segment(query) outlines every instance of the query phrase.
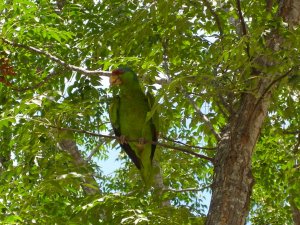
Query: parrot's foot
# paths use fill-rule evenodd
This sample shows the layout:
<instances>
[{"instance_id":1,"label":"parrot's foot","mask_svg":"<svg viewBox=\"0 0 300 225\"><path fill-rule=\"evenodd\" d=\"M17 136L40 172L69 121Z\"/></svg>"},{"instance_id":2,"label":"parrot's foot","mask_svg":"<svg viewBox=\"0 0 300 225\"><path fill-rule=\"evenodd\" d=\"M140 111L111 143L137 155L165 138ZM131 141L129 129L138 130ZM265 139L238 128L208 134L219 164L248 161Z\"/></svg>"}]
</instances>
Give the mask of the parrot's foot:
<instances>
[{"instance_id":1,"label":"parrot's foot","mask_svg":"<svg viewBox=\"0 0 300 225\"><path fill-rule=\"evenodd\" d=\"M139 137L138 142L140 145L144 145L145 143L145 139L144 138L140 138Z\"/></svg>"},{"instance_id":2,"label":"parrot's foot","mask_svg":"<svg viewBox=\"0 0 300 225\"><path fill-rule=\"evenodd\" d=\"M118 140L119 140L119 143L122 144L127 144L127 141L125 136L123 135L121 135Z\"/></svg>"}]
</instances>

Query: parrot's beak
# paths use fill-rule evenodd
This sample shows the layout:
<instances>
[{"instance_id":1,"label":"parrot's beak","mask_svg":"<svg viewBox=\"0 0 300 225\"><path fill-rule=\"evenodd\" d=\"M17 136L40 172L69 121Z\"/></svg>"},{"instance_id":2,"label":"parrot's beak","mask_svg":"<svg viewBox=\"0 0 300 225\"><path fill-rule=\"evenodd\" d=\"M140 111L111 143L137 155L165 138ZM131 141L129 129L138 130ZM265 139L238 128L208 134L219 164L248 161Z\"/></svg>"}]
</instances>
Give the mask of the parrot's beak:
<instances>
[{"instance_id":1,"label":"parrot's beak","mask_svg":"<svg viewBox=\"0 0 300 225\"><path fill-rule=\"evenodd\" d=\"M112 74L110 77L110 84L111 86L115 86L121 84L122 82L119 76L119 75Z\"/></svg>"}]
</instances>

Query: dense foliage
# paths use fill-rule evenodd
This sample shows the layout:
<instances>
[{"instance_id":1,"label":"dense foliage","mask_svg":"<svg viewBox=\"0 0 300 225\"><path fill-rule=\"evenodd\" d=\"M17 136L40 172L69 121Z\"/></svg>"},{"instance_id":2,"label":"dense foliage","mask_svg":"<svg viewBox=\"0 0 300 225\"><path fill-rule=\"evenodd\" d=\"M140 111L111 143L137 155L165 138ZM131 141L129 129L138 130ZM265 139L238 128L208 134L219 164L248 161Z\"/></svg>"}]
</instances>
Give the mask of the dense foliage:
<instances>
[{"instance_id":1,"label":"dense foliage","mask_svg":"<svg viewBox=\"0 0 300 225\"><path fill-rule=\"evenodd\" d=\"M237 23L238 13L234 1L225 1L221 4L197 1L116 1L109 0L99 1L85 0L67 1L3 0L0 4L0 159L1 166L0 175L0 221L7 224L47 224L48 220L55 224L166 224L201 224L207 210L206 200L212 180L213 165L210 161L172 148L175 146L210 157L214 157L217 140L211 129L203 119L203 113L216 132L221 132L229 120L228 116L240 102L244 93L255 92L250 86L258 80L250 70L259 66L256 60L263 55L274 62L263 73L288 73L277 81L268 118L265 122L253 161L255 182L249 219L255 224L292 224L291 204L300 207L299 165L295 167L299 159L299 116L299 75L294 71L288 74L289 69L299 67L300 32L298 28L288 29L282 21L274 18L278 8L275 4L271 11L265 11L265 1L240 1L248 31L247 35L242 35L241 27ZM90 75L73 70L69 65L73 65L90 70L108 71L122 64L130 66L138 75L145 88L155 93L160 117L160 142L171 147L158 146L157 154L162 170L164 183L167 188L158 199L152 196L153 189L145 193L137 170L113 139L101 137L94 134L112 134L107 111L111 96L106 76ZM56 146L66 135L77 143L84 159L88 159L89 168L77 166L69 154ZM284 48L275 53L267 48L266 40L272 29L287 40ZM113 174L105 175L101 161L107 160L112 151L119 151L117 164L121 166ZM94 195L86 195L82 187L82 179L93 173L101 191ZM162 207L161 203L169 199L172 206ZM66 134L60 128L65 128Z\"/></svg>"}]
</instances>

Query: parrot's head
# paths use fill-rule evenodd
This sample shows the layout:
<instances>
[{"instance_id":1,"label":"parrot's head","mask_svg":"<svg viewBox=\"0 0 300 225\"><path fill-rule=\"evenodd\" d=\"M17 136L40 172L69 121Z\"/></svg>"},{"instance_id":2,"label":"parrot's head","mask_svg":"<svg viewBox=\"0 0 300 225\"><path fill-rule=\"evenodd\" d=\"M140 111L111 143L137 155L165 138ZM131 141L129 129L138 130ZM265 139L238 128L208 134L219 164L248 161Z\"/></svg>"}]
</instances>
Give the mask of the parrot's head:
<instances>
[{"instance_id":1,"label":"parrot's head","mask_svg":"<svg viewBox=\"0 0 300 225\"><path fill-rule=\"evenodd\" d=\"M138 80L137 76L130 68L124 67L120 67L120 68L113 70L110 77L110 85L113 86L123 85L129 84L134 82L138 82Z\"/></svg>"}]
</instances>

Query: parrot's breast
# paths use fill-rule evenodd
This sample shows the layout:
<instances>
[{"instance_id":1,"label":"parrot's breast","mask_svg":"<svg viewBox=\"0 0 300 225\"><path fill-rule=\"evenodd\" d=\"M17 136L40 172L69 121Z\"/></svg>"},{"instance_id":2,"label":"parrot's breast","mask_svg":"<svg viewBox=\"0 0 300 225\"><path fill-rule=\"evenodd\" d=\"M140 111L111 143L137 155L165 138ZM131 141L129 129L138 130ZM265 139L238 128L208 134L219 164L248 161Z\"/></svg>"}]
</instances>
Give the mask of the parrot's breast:
<instances>
[{"instance_id":1,"label":"parrot's breast","mask_svg":"<svg viewBox=\"0 0 300 225\"><path fill-rule=\"evenodd\" d=\"M125 136L128 139L137 140L141 138L147 139L147 141L151 141L151 129L149 123L145 123L146 117L149 110L149 105L148 107L147 99L145 98L143 93L136 93L129 96L125 96L121 97L120 102L120 126L121 134ZM150 137L150 140L148 140L147 136Z\"/></svg>"}]
</instances>

